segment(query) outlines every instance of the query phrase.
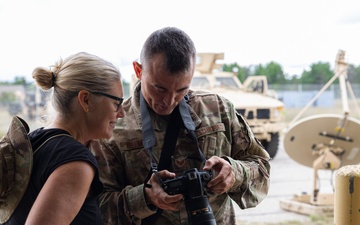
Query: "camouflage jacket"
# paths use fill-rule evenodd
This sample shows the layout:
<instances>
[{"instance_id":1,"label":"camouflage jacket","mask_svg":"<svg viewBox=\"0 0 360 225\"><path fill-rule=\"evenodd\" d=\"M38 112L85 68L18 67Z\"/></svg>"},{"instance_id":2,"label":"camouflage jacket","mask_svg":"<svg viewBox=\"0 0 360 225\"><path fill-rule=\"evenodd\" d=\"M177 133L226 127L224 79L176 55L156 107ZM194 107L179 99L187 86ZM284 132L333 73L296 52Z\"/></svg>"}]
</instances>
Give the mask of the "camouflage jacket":
<instances>
[{"instance_id":1,"label":"camouflage jacket","mask_svg":"<svg viewBox=\"0 0 360 225\"><path fill-rule=\"evenodd\" d=\"M266 197L269 187L270 157L259 142L254 136L243 117L236 112L231 102L215 94L210 93L189 91L189 104L191 109L190 113L196 127L196 134L200 147L205 157L209 158L214 155L227 159L232 166L236 179L234 186L226 193L220 195L210 194L208 197L218 225L224 224L235 224L234 200L243 209L257 206ZM150 160L147 149L143 149L142 138L142 124L139 103L139 84L134 91L134 95L125 101L123 106L126 114L124 118L119 119L111 139L94 141L91 145L91 149L98 160L101 180L104 185L104 191L99 199L105 224L113 225L128 224L140 224L142 219L155 213L146 204L143 192L143 184L150 168ZM193 158L198 154L198 149L185 134L184 130L181 130L172 159L172 171L178 173L193 168L202 169L202 165ZM157 164L160 156L167 124L166 120L162 117L151 113L156 143L152 150L154 160ZM164 211L154 224L188 224L186 209L183 203L179 212Z\"/></svg>"}]
</instances>

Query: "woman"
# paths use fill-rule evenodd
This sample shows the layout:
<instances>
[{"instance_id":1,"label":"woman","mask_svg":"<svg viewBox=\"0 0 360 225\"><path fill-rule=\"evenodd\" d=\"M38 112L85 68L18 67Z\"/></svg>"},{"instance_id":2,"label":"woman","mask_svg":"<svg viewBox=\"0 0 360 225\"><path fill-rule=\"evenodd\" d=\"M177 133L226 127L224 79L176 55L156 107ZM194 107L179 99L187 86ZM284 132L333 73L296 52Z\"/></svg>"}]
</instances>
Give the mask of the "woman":
<instances>
[{"instance_id":1,"label":"woman","mask_svg":"<svg viewBox=\"0 0 360 225\"><path fill-rule=\"evenodd\" d=\"M86 53L78 53L58 62L52 67L48 69L39 67L34 70L32 75L39 87L44 90L53 89L52 101L55 114L48 126L34 130L29 135L34 152L33 169L29 185L19 205L10 219L6 224L22 224L33 225L49 224L53 225L78 224L84 225L101 224L102 219L98 206L97 195L102 191L102 185L98 176L98 166L95 158L87 147L91 139L110 138L118 118L124 117L124 112L121 105L123 101L123 92L120 72L110 63L96 56Z\"/></svg>"}]
</instances>

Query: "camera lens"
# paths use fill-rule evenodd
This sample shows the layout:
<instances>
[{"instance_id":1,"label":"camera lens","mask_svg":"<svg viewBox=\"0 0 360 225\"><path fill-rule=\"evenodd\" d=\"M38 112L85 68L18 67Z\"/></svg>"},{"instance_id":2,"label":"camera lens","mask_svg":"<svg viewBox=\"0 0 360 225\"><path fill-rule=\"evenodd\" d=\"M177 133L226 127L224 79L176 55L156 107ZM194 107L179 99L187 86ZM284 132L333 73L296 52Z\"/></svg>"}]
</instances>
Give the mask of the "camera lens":
<instances>
[{"instance_id":1,"label":"camera lens","mask_svg":"<svg viewBox=\"0 0 360 225\"><path fill-rule=\"evenodd\" d=\"M216 223L212 209L209 203L208 198L206 195L195 198L185 199L185 203L187 211L189 225L216 225Z\"/></svg>"}]
</instances>

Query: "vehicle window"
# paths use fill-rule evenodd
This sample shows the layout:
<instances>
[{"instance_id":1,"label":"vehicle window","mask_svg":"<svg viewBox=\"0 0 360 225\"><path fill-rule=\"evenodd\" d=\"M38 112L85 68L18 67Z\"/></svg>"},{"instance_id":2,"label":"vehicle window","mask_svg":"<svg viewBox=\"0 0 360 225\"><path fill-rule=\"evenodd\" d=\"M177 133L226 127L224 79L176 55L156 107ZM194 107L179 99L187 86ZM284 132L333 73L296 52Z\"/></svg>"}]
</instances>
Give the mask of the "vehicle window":
<instances>
[{"instance_id":1,"label":"vehicle window","mask_svg":"<svg viewBox=\"0 0 360 225\"><path fill-rule=\"evenodd\" d=\"M210 86L210 84L208 80L204 77L193 77L191 85L193 87L199 87L206 88Z\"/></svg>"},{"instance_id":2,"label":"vehicle window","mask_svg":"<svg viewBox=\"0 0 360 225\"><path fill-rule=\"evenodd\" d=\"M221 85L229 87L229 86L232 87L237 87L237 85L233 78L231 77L216 77L217 84L220 86Z\"/></svg>"}]
</instances>

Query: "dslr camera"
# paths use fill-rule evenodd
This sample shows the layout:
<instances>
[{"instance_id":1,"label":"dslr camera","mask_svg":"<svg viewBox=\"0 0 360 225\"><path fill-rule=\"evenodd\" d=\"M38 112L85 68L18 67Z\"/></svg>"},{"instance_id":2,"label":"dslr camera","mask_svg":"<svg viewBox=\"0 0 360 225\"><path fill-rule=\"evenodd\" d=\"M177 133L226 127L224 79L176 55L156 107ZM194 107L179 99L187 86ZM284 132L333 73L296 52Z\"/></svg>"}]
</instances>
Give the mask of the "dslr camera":
<instances>
[{"instance_id":1,"label":"dslr camera","mask_svg":"<svg viewBox=\"0 0 360 225\"><path fill-rule=\"evenodd\" d=\"M208 200L207 191L207 186L208 182L212 179L212 171L199 171L195 168L188 170L183 172L183 174L172 179L168 179L162 180L162 186L165 192L171 195L179 194L183 194L186 208L187 212L189 225L216 225L216 223L213 212Z\"/></svg>"}]
</instances>

